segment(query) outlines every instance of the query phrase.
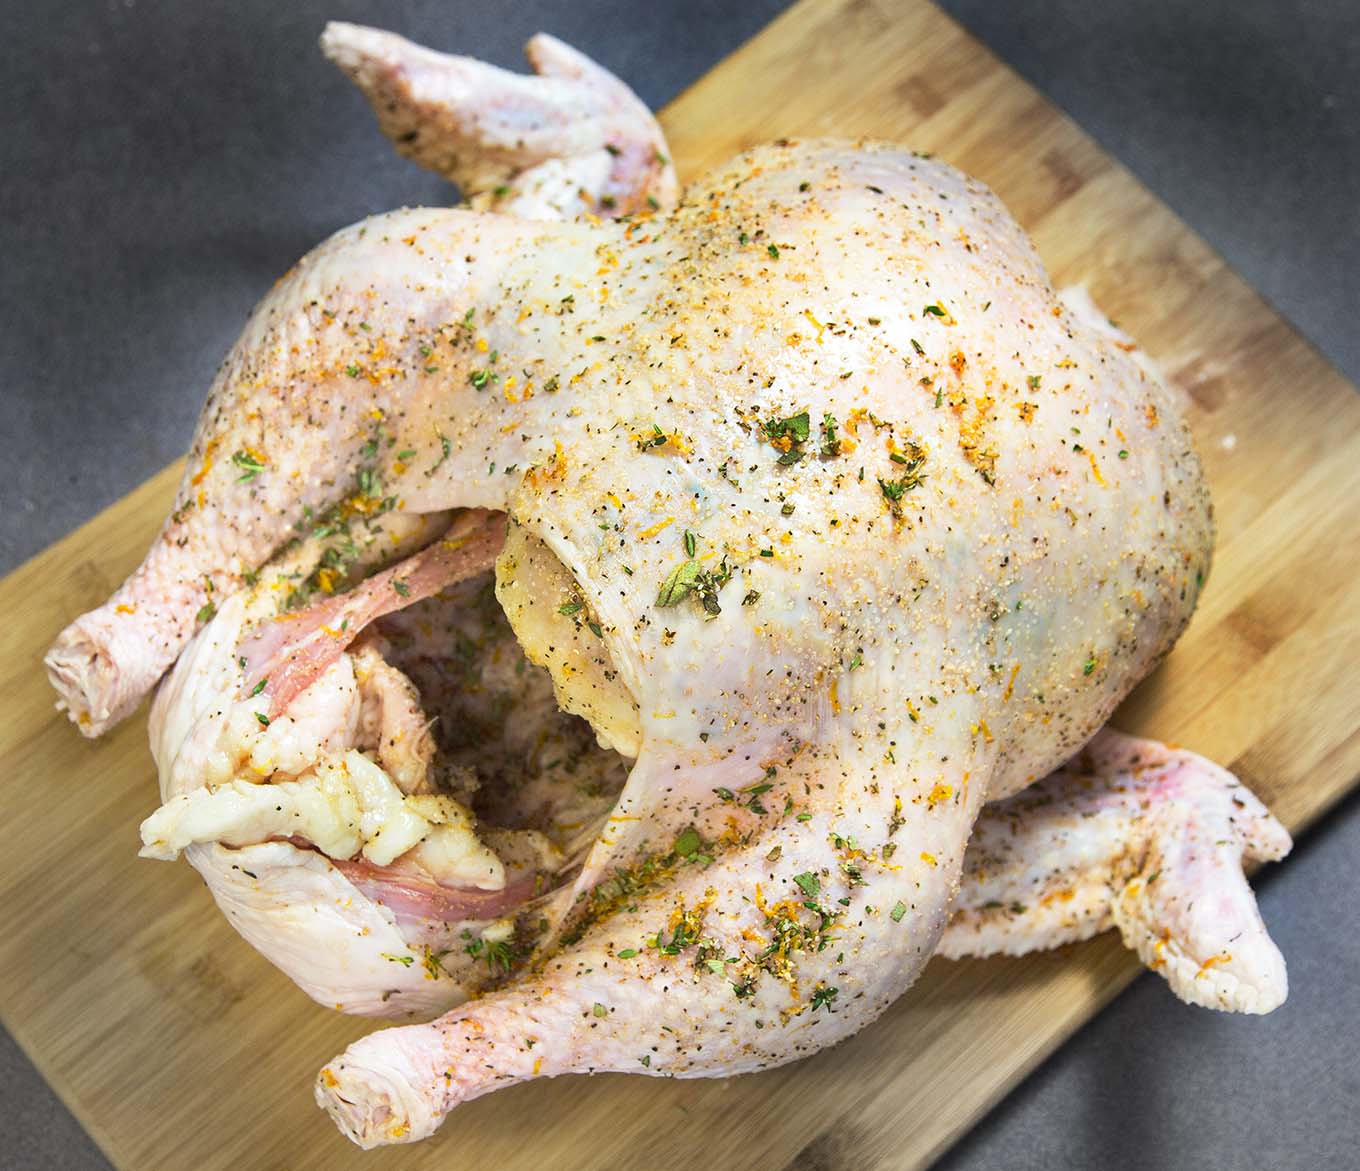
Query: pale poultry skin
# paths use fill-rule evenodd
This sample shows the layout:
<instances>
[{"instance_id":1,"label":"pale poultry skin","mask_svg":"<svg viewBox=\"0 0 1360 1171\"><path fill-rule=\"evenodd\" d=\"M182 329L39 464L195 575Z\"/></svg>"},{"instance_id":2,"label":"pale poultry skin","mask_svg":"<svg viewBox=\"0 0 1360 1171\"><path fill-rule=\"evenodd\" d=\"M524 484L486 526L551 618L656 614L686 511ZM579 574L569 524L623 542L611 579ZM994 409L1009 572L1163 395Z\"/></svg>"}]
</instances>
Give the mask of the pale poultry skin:
<instances>
[{"instance_id":1,"label":"pale poultry skin","mask_svg":"<svg viewBox=\"0 0 1360 1171\"><path fill-rule=\"evenodd\" d=\"M882 142L781 141L752 149L672 199L673 178L656 125L563 47L541 41L538 54L609 94L594 129L561 135L561 159L524 129L523 105L580 130L581 91L545 90L368 30L335 27L327 49L362 85L408 154L466 182L478 209L394 211L336 234L277 283L222 368L196 435L175 512L140 575L64 637L48 662L75 718L96 732L132 706L205 621L157 698L151 726L166 804L143 828L150 853L187 850L240 930L321 1002L369 1013L448 1015L368 1037L321 1071L317 1098L362 1146L426 1137L458 1102L526 1077L609 1069L672 1076L722 1075L777 1065L822 1048L868 1024L909 986L930 956L1017 952L1085 937L1114 923L1186 1000L1266 1012L1285 997L1285 972L1240 871L1243 858L1281 857L1290 839L1259 802L1208 761L1098 729L1184 630L1210 566L1209 495L1176 397L1125 336L1055 293L1031 244L992 192L943 163ZM493 831L477 821L486 786L440 776L408 675L440 660L438 650L402 652L402 599L390 596L449 533L476 548L431 585L426 627L468 610L489 581L526 657L524 726L569 739L574 712L598 741L580 753L597 782L586 800L567 778L538 787L539 821ZM332 633L325 665L278 703L248 648L328 626L305 617L346 586L379 617ZM515 652L506 631L470 651L476 693ZM355 555L323 561L336 524L365 535ZM287 809L267 809L246 786L272 781ZM1084 759L1023 793L1090 743ZM508 731L468 767L513 743Z\"/></svg>"}]
</instances>

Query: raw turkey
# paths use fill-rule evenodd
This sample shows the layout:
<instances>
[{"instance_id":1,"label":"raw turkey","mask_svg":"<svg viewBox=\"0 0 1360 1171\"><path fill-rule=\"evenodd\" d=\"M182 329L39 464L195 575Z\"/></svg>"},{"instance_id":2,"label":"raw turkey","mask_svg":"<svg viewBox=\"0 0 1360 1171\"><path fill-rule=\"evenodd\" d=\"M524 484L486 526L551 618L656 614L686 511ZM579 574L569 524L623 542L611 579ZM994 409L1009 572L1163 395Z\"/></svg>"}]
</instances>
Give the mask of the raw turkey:
<instances>
[{"instance_id":1,"label":"raw turkey","mask_svg":"<svg viewBox=\"0 0 1360 1171\"><path fill-rule=\"evenodd\" d=\"M1289 835L1228 772L1191 753L1101 728L1119 702L1166 654L1189 620L1209 567L1213 525L1201 468L1177 402L1152 365L1083 299L1057 297L1028 239L989 190L943 163L885 142L779 141L752 149L678 194L660 129L623 84L559 41L534 38L527 78L351 25L330 26L324 49L362 88L400 152L460 184L466 207L394 211L337 233L282 278L257 309L213 384L172 514L144 563L107 603L63 631L46 662L80 730L94 736L130 712L169 667L150 716L163 802L142 827L145 855L190 858L235 926L317 1000L348 1011L431 1020L373 1033L322 1069L316 1096L349 1136L365 1147L426 1137L459 1102L527 1078L607 1069L674 1077L730 1075L802 1058L866 1026L911 984L931 955L1018 954L1115 927L1182 999L1234 1011L1267 1012L1286 997L1285 968L1261 921L1241 864L1287 853Z\"/></svg>"}]
</instances>

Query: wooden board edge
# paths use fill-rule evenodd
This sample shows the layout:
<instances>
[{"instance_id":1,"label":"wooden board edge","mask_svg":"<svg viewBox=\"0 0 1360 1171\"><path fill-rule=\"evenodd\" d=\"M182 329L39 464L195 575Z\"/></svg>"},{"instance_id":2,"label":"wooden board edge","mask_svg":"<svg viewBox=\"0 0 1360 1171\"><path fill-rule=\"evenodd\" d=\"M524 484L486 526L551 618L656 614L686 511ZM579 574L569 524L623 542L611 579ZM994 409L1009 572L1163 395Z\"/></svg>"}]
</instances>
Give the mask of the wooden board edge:
<instances>
[{"instance_id":1,"label":"wooden board edge","mask_svg":"<svg viewBox=\"0 0 1360 1171\"><path fill-rule=\"evenodd\" d=\"M181 462L162 470L43 551L37 553L0 581L0 603L14 598L14 590L33 588L50 564L74 555L95 533L144 511L150 502L168 496L180 474ZM933 1145L920 1165L927 1166L937 1160L1025 1079L1129 985L1143 969L1129 955L1126 974L1108 982L1073 1018L1057 1029L1000 1080L994 1090L938 1142ZM49 1074L49 1062L27 1044L23 1032L4 1016L0 1017L22 1051L104 1154L116 1165L124 1165L113 1139L74 1097L69 1097ZM667 110L681 101L741 55L752 42L772 34L801 10L819 6L821 0L801 0L715 65L668 103ZM1197 242L1219 256L1205 241L1118 159L1099 147L1126 179L1165 210L1165 214ZM1340 788L1297 823L1296 836L1305 836L1349 796L1348 788L1356 782L1354 775L1348 785ZM957 27L959 33L1044 101L1049 101L948 14L939 11L939 17ZM1295 341L1302 344L1341 381L1346 381L1334 365L1275 308L1263 295L1260 300L1286 325ZM1223 262L1235 279L1256 290L1225 259ZM1070 117L1051 101L1056 114L1075 126ZM1078 132L1089 137L1078 125Z\"/></svg>"},{"instance_id":2,"label":"wooden board edge","mask_svg":"<svg viewBox=\"0 0 1360 1171\"><path fill-rule=\"evenodd\" d=\"M33 1045L22 1027L18 1027L8 1014L0 1013L0 1024L8 1033L20 1051L38 1073L46 1087L75 1119L81 1129L114 1167L120 1169L128 1165L122 1152L112 1134L104 1126L95 1113L84 1104L55 1066L55 1060L49 1061L42 1051Z\"/></svg>"}]
</instances>

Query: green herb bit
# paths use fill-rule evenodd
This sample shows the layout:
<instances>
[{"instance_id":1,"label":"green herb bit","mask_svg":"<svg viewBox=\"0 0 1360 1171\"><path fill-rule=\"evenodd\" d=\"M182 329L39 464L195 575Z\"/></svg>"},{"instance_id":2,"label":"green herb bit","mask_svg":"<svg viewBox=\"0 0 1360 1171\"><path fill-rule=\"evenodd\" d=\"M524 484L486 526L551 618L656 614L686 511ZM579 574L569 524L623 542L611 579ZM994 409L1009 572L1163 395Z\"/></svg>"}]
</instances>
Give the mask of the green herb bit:
<instances>
[{"instance_id":1,"label":"green herb bit","mask_svg":"<svg viewBox=\"0 0 1360 1171\"><path fill-rule=\"evenodd\" d=\"M406 967L410 967L414 962L414 957L410 955L399 956L387 953L380 953L383 958L392 962L400 964Z\"/></svg>"},{"instance_id":2,"label":"green herb bit","mask_svg":"<svg viewBox=\"0 0 1360 1171\"><path fill-rule=\"evenodd\" d=\"M768 420L762 425L766 434L771 440L786 437L797 443L805 442L810 436L810 417L808 411L804 410L796 414L780 420Z\"/></svg>"},{"instance_id":3,"label":"green herb bit","mask_svg":"<svg viewBox=\"0 0 1360 1171\"><path fill-rule=\"evenodd\" d=\"M767 254L773 259L778 259L780 254L778 246L771 242L767 247Z\"/></svg>"},{"instance_id":4,"label":"green herb bit","mask_svg":"<svg viewBox=\"0 0 1360 1171\"><path fill-rule=\"evenodd\" d=\"M701 928L700 912L690 911L682 914L668 943L663 940L663 932L658 932L655 938L657 947L662 954L675 957L699 941L699 935Z\"/></svg>"},{"instance_id":5,"label":"green herb bit","mask_svg":"<svg viewBox=\"0 0 1360 1171\"><path fill-rule=\"evenodd\" d=\"M670 440L667 434L658 424L652 423L652 433L639 439L636 444L641 452L654 448L663 446Z\"/></svg>"},{"instance_id":6,"label":"green herb bit","mask_svg":"<svg viewBox=\"0 0 1360 1171\"><path fill-rule=\"evenodd\" d=\"M832 1011L831 1005L839 994L839 988L832 986L821 986L813 990L811 1001L811 1007L814 1012L819 1008L824 1008L828 1013Z\"/></svg>"},{"instance_id":7,"label":"green herb bit","mask_svg":"<svg viewBox=\"0 0 1360 1171\"><path fill-rule=\"evenodd\" d=\"M686 528L683 534L683 542L687 557L692 559L696 556L697 542L696 534Z\"/></svg>"},{"instance_id":8,"label":"green herb bit","mask_svg":"<svg viewBox=\"0 0 1360 1171\"><path fill-rule=\"evenodd\" d=\"M925 356L925 350L915 338L910 339L912 347L917 354L921 356Z\"/></svg>"},{"instance_id":9,"label":"green herb bit","mask_svg":"<svg viewBox=\"0 0 1360 1171\"><path fill-rule=\"evenodd\" d=\"M394 578L391 583L393 590L400 596L404 598L410 596L410 588L407 582Z\"/></svg>"},{"instance_id":10,"label":"green herb bit","mask_svg":"<svg viewBox=\"0 0 1360 1171\"><path fill-rule=\"evenodd\" d=\"M214 602L208 601L197 611L196 620L199 623L205 623L211 621L216 613L216 608Z\"/></svg>"},{"instance_id":11,"label":"green herb bit","mask_svg":"<svg viewBox=\"0 0 1360 1171\"><path fill-rule=\"evenodd\" d=\"M1026 380L1028 385L1031 390L1038 390L1041 383L1041 375L1028 375Z\"/></svg>"},{"instance_id":12,"label":"green herb bit","mask_svg":"<svg viewBox=\"0 0 1360 1171\"><path fill-rule=\"evenodd\" d=\"M772 444L782 451L777 463L781 466L793 466L804 458L802 447L811 434L809 412L805 410L786 418L768 420L762 425L766 436Z\"/></svg>"},{"instance_id":13,"label":"green herb bit","mask_svg":"<svg viewBox=\"0 0 1360 1171\"><path fill-rule=\"evenodd\" d=\"M701 570L699 562L691 559L683 563L672 571L661 585L656 604L660 607L667 607L675 605L684 600L694 588Z\"/></svg>"},{"instance_id":14,"label":"green herb bit","mask_svg":"<svg viewBox=\"0 0 1360 1171\"><path fill-rule=\"evenodd\" d=\"M441 457L430 469L427 475L431 475L440 468L449 457L451 453L451 441L441 433L438 433L441 447Z\"/></svg>"},{"instance_id":15,"label":"green herb bit","mask_svg":"<svg viewBox=\"0 0 1360 1171\"><path fill-rule=\"evenodd\" d=\"M841 452L841 443L837 436L835 417L830 413L824 413L822 424L823 442L820 450L823 457L832 458L838 456Z\"/></svg>"},{"instance_id":16,"label":"green herb bit","mask_svg":"<svg viewBox=\"0 0 1360 1171\"><path fill-rule=\"evenodd\" d=\"M569 616L583 610L583 604L578 601L572 601L559 606L557 613L564 616Z\"/></svg>"},{"instance_id":17,"label":"green herb bit","mask_svg":"<svg viewBox=\"0 0 1360 1171\"><path fill-rule=\"evenodd\" d=\"M638 953L636 949L632 948L625 948L616 953L617 957L623 959L630 959L635 957Z\"/></svg>"},{"instance_id":18,"label":"green herb bit","mask_svg":"<svg viewBox=\"0 0 1360 1171\"><path fill-rule=\"evenodd\" d=\"M381 484L373 468L361 468L356 474L356 486L361 495L371 498L378 497L381 493Z\"/></svg>"},{"instance_id":19,"label":"green herb bit","mask_svg":"<svg viewBox=\"0 0 1360 1171\"><path fill-rule=\"evenodd\" d=\"M465 951L472 959L484 958L493 972L498 968L507 973L513 965L514 957L513 946L509 940L488 940L484 938L475 938L466 929L461 936L465 941Z\"/></svg>"},{"instance_id":20,"label":"green herb bit","mask_svg":"<svg viewBox=\"0 0 1360 1171\"><path fill-rule=\"evenodd\" d=\"M895 511L900 510L902 500L906 493L920 486L924 478L923 468L926 456L918 449L913 447L906 458L899 458L898 453L893 453L892 458L902 469L902 475L894 480L886 480L880 477L878 481L883 496Z\"/></svg>"},{"instance_id":21,"label":"green herb bit","mask_svg":"<svg viewBox=\"0 0 1360 1171\"><path fill-rule=\"evenodd\" d=\"M691 858L700 851L703 846L703 841L697 829L692 826L685 829L677 838L671 852L677 857L685 859Z\"/></svg>"},{"instance_id":22,"label":"green herb bit","mask_svg":"<svg viewBox=\"0 0 1360 1171\"><path fill-rule=\"evenodd\" d=\"M255 717L262 727L268 727L271 722L268 716L261 712L255 713Z\"/></svg>"},{"instance_id":23,"label":"green herb bit","mask_svg":"<svg viewBox=\"0 0 1360 1171\"><path fill-rule=\"evenodd\" d=\"M794 881L808 899L814 899L819 896L821 888L818 876L812 872L808 871L794 876Z\"/></svg>"},{"instance_id":24,"label":"green herb bit","mask_svg":"<svg viewBox=\"0 0 1360 1171\"><path fill-rule=\"evenodd\" d=\"M1093 654L1088 657L1083 666L1083 676L1090 676L1096 668L1096 660Z\"/></svg>"},{"instance_id":25,"label":"green herb bit","mask_svg":"<svg viewBox=\"0 0 1360 1171\"><path fill-rule=\"evenodd\" d=\"M943 307L936 303L924 306L923 312L939 318L946 317L946 312Z\"/></svg>"},{"instance_id":26,"label":"green herb bit","mask_svg":"<svg viewBox=\"0 0 1360 1171\"><path fill-rule=\"evenodd\" d=\"M760 815L766 815L768 811L759 798L774 787L770 783L759 783L742 789L741 793L749 799L745 803L747 808Z\"/></svg>"},{"instance_id":27,"label":"green herb bit","mask_svg":"<svg viewBox=\"0 0 1360 1171\"><path fill-rule=\"evenodd\" d=\"M694 588L706 613L711 617L721 613L721 607L718 600L718 594L731 578L732 572L724 555L717 570L701 570L695 579Z\"/></svg>"},{"instance_id":28,"label":"green herb bit","mask_svg":"<svg viewBox=\"0 0 1360 1171\"><path fill-rule=\"evenodd\" d=\"M269 681L267 676L258 681L249 694L250 697L252 698L260 694L264 689Z\"/></svg>"},{"instance_id":29,"label":"green herb bit","mask_svg":"<svg viewBox=\"0 0 1360 1171\"><path fill-rule=\"evenodd\" d=\"M480 390L484 389L492 377L492 372L486 369L475 369L469 373L469 380L471 384L475 389Z\"/></svg>"},{"instance_id":30,"label":"green herb bit","mask_svg":"<svg viewBox=\"0 0 1360 1171\"><path fill-rule=\"evenodd\" d=\"M242 474L237 479L238 483L248 482L256 478L264 469L266 465L251 453L245 450L239 450L231 458L231 463L242 470Z\"/></svg>"}]
</instances>

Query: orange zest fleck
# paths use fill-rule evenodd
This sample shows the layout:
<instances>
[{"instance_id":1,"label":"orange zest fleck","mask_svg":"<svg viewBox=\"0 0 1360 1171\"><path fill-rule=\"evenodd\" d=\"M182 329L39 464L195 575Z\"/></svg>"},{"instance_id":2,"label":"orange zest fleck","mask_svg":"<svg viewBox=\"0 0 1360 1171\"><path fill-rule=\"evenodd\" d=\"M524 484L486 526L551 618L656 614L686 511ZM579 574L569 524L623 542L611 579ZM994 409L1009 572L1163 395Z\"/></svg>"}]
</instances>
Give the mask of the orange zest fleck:
<instances>
[{"instance_id":1,"label":"orange zest fleck","mask_svg":"<svg viewBox=\"0 0 1360 1171\"><path fill-rule=\"evenodd\" d=\"M667 517L646 529L639 531L638 536L642 539L649 539L655 536L674 522L675 517Z\"/></svg>"}]
</instances>

